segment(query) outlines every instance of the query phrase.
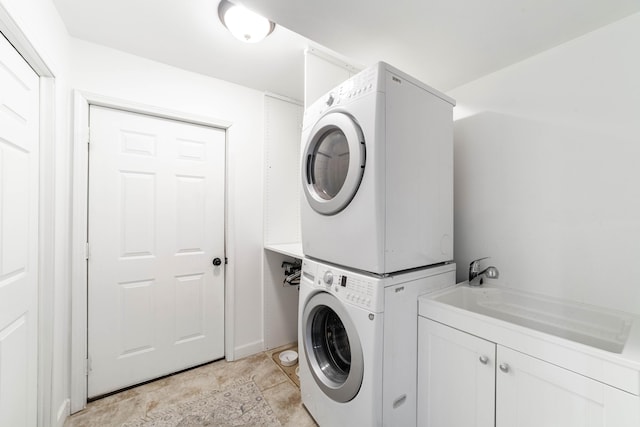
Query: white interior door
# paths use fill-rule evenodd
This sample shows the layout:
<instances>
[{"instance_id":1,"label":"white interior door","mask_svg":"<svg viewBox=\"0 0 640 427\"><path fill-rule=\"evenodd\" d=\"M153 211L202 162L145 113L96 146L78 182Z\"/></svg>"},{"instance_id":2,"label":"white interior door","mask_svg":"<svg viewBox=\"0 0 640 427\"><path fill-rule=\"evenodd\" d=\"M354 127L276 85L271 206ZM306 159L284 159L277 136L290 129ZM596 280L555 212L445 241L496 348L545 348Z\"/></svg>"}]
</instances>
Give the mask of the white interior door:
<instances>
[{"instance_id":1,"label":"white interior door","mask_svg":"<svg viewBox=\"0 0 640 427\"><path fill-rule=\"evenodd\" d=\"M224 353L224 218L225 130L100 107L90 106L89 184L88 345L89 355L88 396L93 397L222 357ZM212 265L216 257L222 262L219 266Z\"/></svg>"},{"instance_id":2,"label":"white interior door","mask_svg":"<svg viewBox=\"0 0 640 427\"><path fill-rule=\"evenodd\" d=\"M39 78L7 40L0 33L0 426L31 426L36 424L37 406L37 376L38 240L39 96Z\"/></svg>"}]
</instances>

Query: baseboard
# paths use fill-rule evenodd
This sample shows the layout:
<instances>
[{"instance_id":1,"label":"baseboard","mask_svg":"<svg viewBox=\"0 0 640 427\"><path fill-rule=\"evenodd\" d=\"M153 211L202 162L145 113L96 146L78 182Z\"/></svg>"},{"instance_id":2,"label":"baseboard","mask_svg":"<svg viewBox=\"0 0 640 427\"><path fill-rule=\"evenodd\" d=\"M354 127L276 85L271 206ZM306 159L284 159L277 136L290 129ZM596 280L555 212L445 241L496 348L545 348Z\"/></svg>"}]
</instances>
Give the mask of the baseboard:
<instances>
[{"instance_id":1,"label":"baseboard","mask_svg":"<svg viewBox=\"0 0 640 427\"><path fill-rule=\"evenodd\" d=\"M63 427L64 424L66 420L70 415L70 399L65 399L58 410L57 415L55 426L58 427Z\"/></svg>"},{"instance_id":2,"label":"baseboard","mask_svg":"<svg viewBox=\"0 0 640 427\"><path fill-rule=\"evenodd\" d=\"M264 351L264 340L260 340L238 347L236 347L234 351L234 360L238 360Z\"/></svg>"}]
</instances>

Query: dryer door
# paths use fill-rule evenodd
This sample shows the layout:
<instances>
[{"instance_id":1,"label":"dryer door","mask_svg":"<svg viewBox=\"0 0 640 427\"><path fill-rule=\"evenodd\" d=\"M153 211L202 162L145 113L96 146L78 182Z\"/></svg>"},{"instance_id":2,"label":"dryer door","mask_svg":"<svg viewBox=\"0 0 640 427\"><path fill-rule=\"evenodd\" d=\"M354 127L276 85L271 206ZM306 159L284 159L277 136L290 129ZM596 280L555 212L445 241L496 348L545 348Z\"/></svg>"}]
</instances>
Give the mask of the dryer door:
<instances>
[{"instance_id":1,"label":"dryer door","mask_svg":"<svg viewBox=\"0 0 640 427\"><path fill-rule=\"evenodd\" d=\"M311 131L304 150L302 177L304 193L309 204L316 212L326 215L331 215L339 212L349 204L357 192L363 175L365 164L365 143L362 131L358 124L347 113L333 112L322 117L315 125Z\"/></svg>"},{"instance_id":2,"label":"dryer door","mask_svg":"<svg viewBox=\"0 0 640 427\"><path fill-rule=\"evenodd\" d=\"M316 383L329 398L342 403L352 400L360 390L364 371L364 365L361 344L355 327L344 306L337 298L326 292L322 292L313 296L307 303L304 310L302 319L303 343L308 364L313 377Z\"/></svg>"}]
</instances>

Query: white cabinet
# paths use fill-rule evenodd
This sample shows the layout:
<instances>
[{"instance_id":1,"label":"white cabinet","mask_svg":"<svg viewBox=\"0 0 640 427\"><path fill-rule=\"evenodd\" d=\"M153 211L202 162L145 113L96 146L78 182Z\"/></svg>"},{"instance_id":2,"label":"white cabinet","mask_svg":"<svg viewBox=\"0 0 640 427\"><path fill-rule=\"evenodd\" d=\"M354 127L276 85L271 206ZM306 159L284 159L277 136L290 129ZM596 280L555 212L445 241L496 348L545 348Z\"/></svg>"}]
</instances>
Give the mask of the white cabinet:
<instances>
[{"instance_id":1,"label":"white cabinet","mask_svg":"<svg viewBox=\"0 0 640 427\"><path fill-rule=\"evenodd\" d=\"M420 317L419 322L418 371L418 425L432 427L485 427L494 426L495 386L495 359L496 347L493 343L430 320Z\"/></svg>"},{"instance_id":2,"label":"white cabinet","mask_svg":"<svg viewBox=\"0 0 640 427\"><path fill-rule=\"evenodd\" d=\"M640 423L640 400L636 396L568 370L502 346L497 345L498 367L496 374L496 426L533 427L601 427L637 427Z\"/></svg>"},{"instance_id":3,"label":"white cabinet","mask_svg":"<svg viewBox=\"0 0 640 427\"><path fill-rule=\"evenodd\" d=\"M425 318L419 317L418 426L441 427L493 426L500 427L594 427L598 426L615 427L637 427L640 423L640 399L634 395L563 368Z\"/></svg>"}]
</instances>

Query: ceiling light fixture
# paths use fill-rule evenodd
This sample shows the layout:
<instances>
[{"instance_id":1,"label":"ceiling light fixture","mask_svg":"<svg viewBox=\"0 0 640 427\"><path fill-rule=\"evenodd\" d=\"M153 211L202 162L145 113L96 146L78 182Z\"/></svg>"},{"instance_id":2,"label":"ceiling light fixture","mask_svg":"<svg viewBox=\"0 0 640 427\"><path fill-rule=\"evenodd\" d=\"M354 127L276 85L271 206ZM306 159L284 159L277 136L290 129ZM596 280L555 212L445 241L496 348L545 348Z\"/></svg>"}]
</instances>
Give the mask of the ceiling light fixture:
<instances>
[{"instance_id":1,"label":"ceiling light fixture","mask_svg":"<svg viewBox=\"0 0 640 427\"><path fill-rule=\"evenodd\" d=\"M218 7L218 14L221 21L226 28L231 32L233 36L242 41L249 43L256 43L262 40L274 30L276 24L269 20L249 10L243 6L234 4L226 0L221 0Z\"/></svg>"}]
</instances>

